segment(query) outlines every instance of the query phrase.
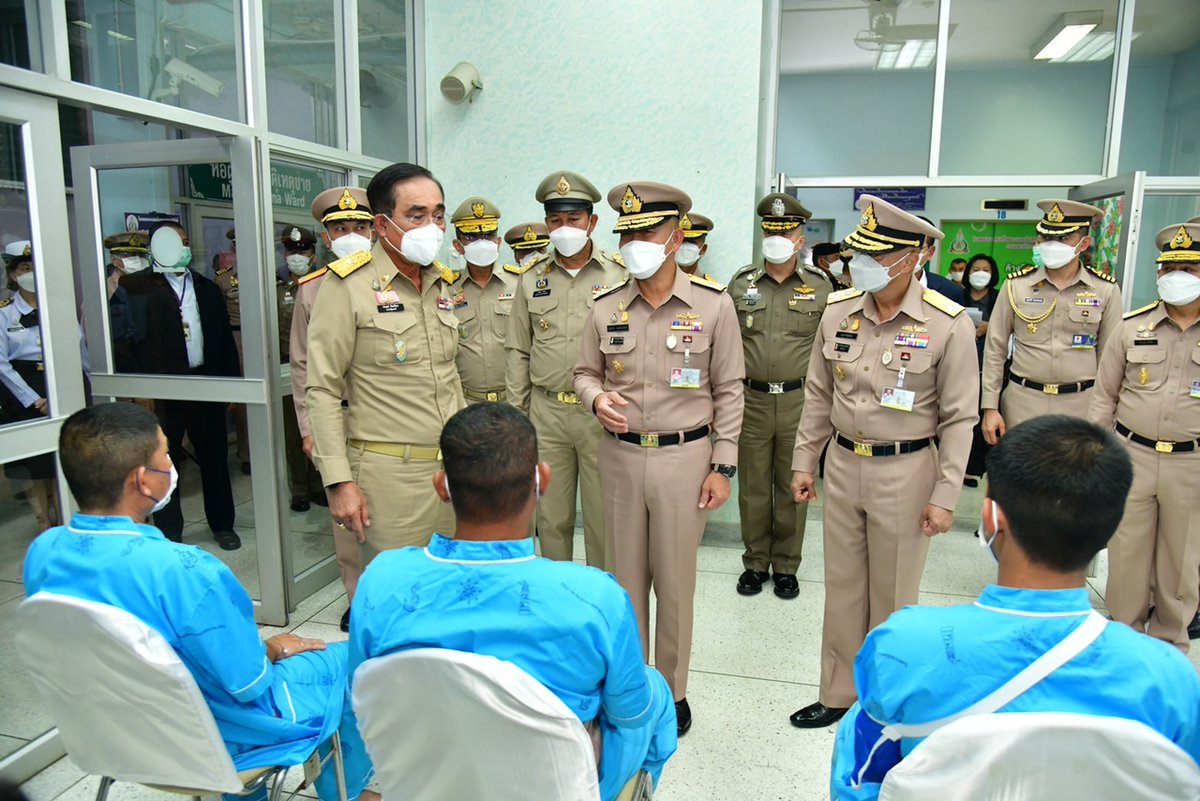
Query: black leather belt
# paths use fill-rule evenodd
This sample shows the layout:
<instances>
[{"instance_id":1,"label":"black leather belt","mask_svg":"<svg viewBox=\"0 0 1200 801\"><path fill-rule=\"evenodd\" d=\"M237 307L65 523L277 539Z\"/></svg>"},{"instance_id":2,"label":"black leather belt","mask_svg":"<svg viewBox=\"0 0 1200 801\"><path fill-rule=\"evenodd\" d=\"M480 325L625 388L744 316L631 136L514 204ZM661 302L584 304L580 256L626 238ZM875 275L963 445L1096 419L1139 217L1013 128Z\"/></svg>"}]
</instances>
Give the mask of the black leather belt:
<instances>
[{"instance_id":1,"label":"black leather belt","mask_svg":"<svg viewBox=\"0 0 1200 801\"><path fill-rule=\"evenodd\" d=\"M1137 434L1118 421L1114 426L1117 433L1135 443L1154 450L1160 453L1181 453L1195 451L1200 444L1195 440L1179 442L1157 440Z\"/></svg>"},{"instance_id":2,"label":"black leather belt","mask_svg":"<svg viewBox=\"0 0 1200 801\"><path fill-rule=\"evenodd\" d=\"M887 443L870 443L860 442L846 437L839 433L835 433L834 437L837 444L859 456L868 457L883 457L907 454L919 451L927 447L935 440L931 437L912 441Z\"/></svg>"},{"instance_id":3,"label":"black leather belt","mask_svg":"<svg viewBox=\"0 0 1200 801\"><path fill-rule=\"evenodd\" d=\"M1059 384L1045 384L1027 379L1012 372L1011 377L1012 381L1021 385L1050 395L1069 394L1087 390L1094 386L1095 380L1087 380L1079 382Z\"/></svg>"},{"instance_id":4,"label":"black leather belt","mask_svg":"<svg viewBox=\"0 0 1200 801\"><path fill-rule=\"evenodd\" d=\"M803 388L805 381L803 378L794 381L776 382L766 382L748 379L743 379L744 385L756 391L771 394L782 394Z\"/></svg>"},{"instance_id":5,"label":"black leather belt","mask_svg":"<svg viewBox=\"0 0 1200 801\"><path fill-rule=\"evenodd\" d=\"M629 433L612 434L616 439L646 448L653 448L676 445L700 439L707 436L710 431L710 427L706 425L691 431L685 432L681 435L677 433L658 434L648 433Z\"/></svg>"}]
</instances>

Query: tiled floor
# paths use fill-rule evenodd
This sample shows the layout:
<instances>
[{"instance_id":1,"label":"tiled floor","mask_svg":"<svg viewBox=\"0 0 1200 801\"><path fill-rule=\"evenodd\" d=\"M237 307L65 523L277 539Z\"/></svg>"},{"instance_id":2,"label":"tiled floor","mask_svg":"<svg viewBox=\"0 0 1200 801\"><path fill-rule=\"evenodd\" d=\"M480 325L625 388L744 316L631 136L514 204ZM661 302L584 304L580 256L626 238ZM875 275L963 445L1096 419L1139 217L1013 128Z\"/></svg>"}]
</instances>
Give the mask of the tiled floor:
<instances>
[{"instance_id":1,"label":"tiled floor","mask_svg":"<svg viewBox=\"0 0 1200 801\"><path fill-rule=\"evenodd\" d=\"M742 568L735 506L733 502L711 519L699 557L694 651L688 696L696 721L666 771L656 797L662 801L744 799L826 799L833 730L799 731L788 723L788 714L815 700L819 671L818 655L823 597L823 551L820 504L810 509L799 598L783 602L768 592L748 599L735 594L733 587ZM991 558L979 548L972 532L978 524L981 490L966 490L960 502L953 531L936 539L930 549L921 598L928 605L968 603L995 574ZM331 584L300 604L289 627L306 636L337 640L346 638L336 626L347 603L339 585ZM94 796L97 783L64 758L34 778L23 787L32 801L86 801ZM116 785L110 797L115 801L166 801L178 797L131 785ZM1092 584L1094 605L1102 610L1105 567L1102 555ZM1193 649L1191 658L1200 666L1200 649ZM582 539L577 535L576 553L582 553ZM279 630L264 629L264 637ZM0 642L4 635L0 613Z\"/></svg>"}]
</instances>

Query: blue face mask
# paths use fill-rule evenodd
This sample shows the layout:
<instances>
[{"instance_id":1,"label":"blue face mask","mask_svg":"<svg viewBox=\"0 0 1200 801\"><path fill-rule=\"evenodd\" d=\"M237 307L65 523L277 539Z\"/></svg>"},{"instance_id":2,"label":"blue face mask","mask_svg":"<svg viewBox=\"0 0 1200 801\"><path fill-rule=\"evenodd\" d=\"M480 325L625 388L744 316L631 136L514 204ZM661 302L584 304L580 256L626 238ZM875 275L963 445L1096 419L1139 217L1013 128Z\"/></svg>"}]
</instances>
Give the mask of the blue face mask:
<instances>
[{"instance_id":1,"label":"blue face mask","mask_svg":"<svg viewBox=\"0 0 1200 801\"><path fill-rule=\"evenodd\" d=\"M179 260L175 266L180 269L186 269L190 264L192 260L192 252L189 246L184 245L182 251L182 253Z\"/></svg>"}]
</instances>

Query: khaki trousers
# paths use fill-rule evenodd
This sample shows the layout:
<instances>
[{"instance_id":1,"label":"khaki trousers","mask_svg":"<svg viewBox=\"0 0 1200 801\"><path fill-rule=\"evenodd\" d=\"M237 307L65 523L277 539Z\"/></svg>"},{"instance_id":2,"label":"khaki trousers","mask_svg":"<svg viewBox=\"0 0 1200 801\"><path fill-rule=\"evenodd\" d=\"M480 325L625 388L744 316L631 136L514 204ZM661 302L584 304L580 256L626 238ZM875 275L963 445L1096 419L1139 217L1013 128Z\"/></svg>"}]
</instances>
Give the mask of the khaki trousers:
<instances>
[{"instance_id":1,"label":"khaki trousers","mask_svg":"<svg viewBox=\"0 0 1200 801\"><path fill-rule=\"evenodd\" d=\"M307 499L314 493L323 493L323 486L318 470L304 453L294 404L289 396L285 396L282 406L287 477L290 494L293 500Z\"/></svg>"},{"instance_id":2,"label":"khaki trousers","mask_svg":"<svg viewBox=\"0 0 1200 801\"><path fill-rule=\"evenodd\" d=\"M886 457L860 457L832 441L827 450L824 511L825 595L819 701L828 707L847 708L857 699L853 671L854 659L868 632L902 606L916 604L929 541L920 528L920 516L930 498L936 477L936 449L932 446L915 453Z\"/></svg>"},{"instance_id":3,"label":"khaki trousers","mask_svg":"<svg viewBox=\"0 0 1200 801\"><path fill-rule=\"evenodd\" d=\"M742 535L744 545L743 564L746 569L765 572L769 569L779 574L795 574L801 562L808 504L795 504L790 489L791 465L798 426L803 408L804 394L802 389L774 395L747 388L745 392L744 415L738 450L739 488L738 500Z\"/></svg>"},{"instance_id":4,"label":"khaki trousers","mask_svg":"<svg viewBox=\"0 0 1200 801\"><path fill-rule=\"evenodd\" d=\"M361 546L362 562L364 568L381 551L411 546L425 546L435 532L451 538L454 534L455 520L451 505L442 502L434 490L432 477L441 466L441 461L409 459L380 454L347 446L347 455L354 480L366 496L371 525L366 531L366 542Z\"/></svg>"},{"instance_id":5,"label":"khaki trousers","mask_svg":"<svg viewBox=\"0 0 1200 801\"><path fill-rule=\"evenodd\" d=\"M578 483L583 515L586 564L605 570L612 569L607 556L600 475L597 463L597 448L604 432L594 415L577 404L564 404L548 396L535 386L532 390L530 416L538 435L539 459L551 468L551 480L538 505L536 527L543 556L560 561L571 561L573 557L573 540L576 515L576 488Z\"/></svg>"},{"instance_id":6,"label":"khaki trousers","mask_svg":"<svg viewBox=\"0 0 1200 801\"><path fill-rule=\"evenodd\" d=\"M1034 417L1051 414L1069 415L1086 419L1093 389L1061 395L1051 395L1010 381L1002 393L1000 401L1000 411L1008 430L1019 424Z\"/></svg>"},{"instance_id":7,"label":"khaki trousers","mask_svg":"<svg viewBox=\"0 0 1200 801\"><path fill-rule=\"evenodd\" d=\"M711 468L711 442L707 437L677 446L645 448L605 435L599 446L599 462L604 490L604 508L614 575L630 597L638 621L644 659L649 657L649 593L652 586L656 596L655 665L671 687L675 701L685 698L692 643L694 600L698 551L708 514L698 507L701 487Z\"/></svg>"},{"instance_id":8,"label":"khaki trousers","mask_svg":"<svg viewBox=\"0 0 1200 801\"><path fill-rule=\"evenodd\" d=\"M1112 618L1174 645L1186 654L1190 648L1187 627L1196 611L1200 590L1200 453L1162 454L1136 443L1126 442L1134 470L1133 482L1120 526L1108 545L1108 575L1105 601Z\"/></svg>"}]
</instances>

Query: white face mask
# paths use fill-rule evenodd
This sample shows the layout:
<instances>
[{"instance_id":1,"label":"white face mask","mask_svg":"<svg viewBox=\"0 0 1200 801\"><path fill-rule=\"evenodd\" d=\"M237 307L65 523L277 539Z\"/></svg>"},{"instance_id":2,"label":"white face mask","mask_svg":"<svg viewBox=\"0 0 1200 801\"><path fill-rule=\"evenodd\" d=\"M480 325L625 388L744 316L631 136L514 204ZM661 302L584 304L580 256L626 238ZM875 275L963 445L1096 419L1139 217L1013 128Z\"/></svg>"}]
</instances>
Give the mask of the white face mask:
<instances>
[{"instance_id":1,"label":"white face mask","mask_svg":"<svg viewBox=\"0 0 1200 801\"><path fill-rule=\"evenodd\" d=\"M557 253L568 258L578 254L585 246L589 240L588 231L570 226L561 226L549 232L549 237Z\"/></svg>"},{"instance_id":2,"label":"white face mask","mask_svg":"<svg viewBox=\"0 0 1200 801\"><path fill-rule=\"evenodd\" d=\"M1157 285L1160 298L1167 304L1177 306L1185 306L1200 298L1200 278L1185 271L1173 271L1158 278Z\"/></svg>"},{"instance_id":3,"label":"white face mask","mask_svg":"<svg viewBox=\"0 0 1200 801\"><path fill-rule=\"evenodd\" d=\"M499 253L499 246L497 242L485 239L480 239L465 245L463 255L469 264L480 267L492 266L496 261Z\"/></svg>"},{"instance_id":4,"label":"white face mask","mask_svg":"<svg viewBox=\"0 0 1200 801\"><path fill-rule=\"evenodd\" d=\"M149 261L146 257L140 256L122 256L120 259L121 263L120 270L126 274L133 274L145 270L149 265Z\"/></svg>"},{"instance_id":5,"label":"white face mask","mask_svg":"<svg viewBox=\"0 0 1200 801\"><path fill-rule=\"evenodd\" d=\"M1048 269L1058 269L1065 266L1074 260L1078 254L1075 248L1061 241L1052 240L1035 245L1043 265Z\"/></svg>"},{"instance_id":6,"label":"white face mask","mask_svg":"<svg viewBox=\"0 0 1200 801\"><path fill-rule=\"evenodd\" d=\"M961 283L964 276L964 271L956 271L949 272L949 279L956 283Z\"/></svg>"},{"instance_id":7,"label":"white face mask","mask_svg":"<svg viewBox=\"0 0 1200 801\"><path fill-rule=\"evenodd\" d=\"M338 238L331 240L330 249L338 258L344 258L356 252L363 251L369 251L372 247L370 239L355 232L351 232L345 234Z\"/></svg>"},{"instance_id":8,"label":"white face mask","mask_svg":"<svg viewBox=\"0 0 1200 801\"><path fill-rule=\"evenodd\" d=\"M155 499L156 502L150 513L153 514L159 512L168 504L178 485L178 473L173 463L169 471L160 470L146 466L146 470L157 473L169 475L169 486L167 491L161 499ZM151 494L149 497L154 498Z\"/></svg>"},{"instance_id":9,"label":"white face mask","mask_svg":"<svg viewBox=\"0 0 1200 801\"><path fill-rule=\"evenodd\" d=\"M887 286L893 278L888 273L899 261L886 266L877 261L872 257L862 253L856 253L850 262L849 266L852 283L855 288L868 293L878 292Z\"/></svg>"},{"instance_id":10,"label":"white face mask","mask_svg":"<svg viewBox=\"0 0 1200 801\"><path fill-rule=\"evenodd\" d=\"M540 499L541 495L540 476L539 470L535 466L535 497Z\"/></svg>"},{"instance_id":11,"label":"white face mask","mask_svg":"<svg viewBox=\"0 0 1200 801\"><path fill-rule=\"evenodd\" d=\"M996 506L993 500L989 507L993 531L992 537L988 538L984 530L982 520L978 533L978 537L979 545L990 553L993 559L998 563L998 558L993 549L992 546L998 534L998 524L995 510Z\"/></svg>"},{"instance_id":12,"label":"white face mask","mask_svg":"<svg viewBox=\"0 0 1200 801\"><path fill-rule=\"evenodd\" d=\"M444 232L440 227L433 223L406 231L398 226L390 217L386 217L389 223L403 234L400 248L398 252L408 261L421 266L426 266L432 263L444 240Z\"/></svg>"},{"instance_id":13,"label":"white face mask","mask_svg":"<svg viewBox=\"0 0 1200 801\"><path fill-rule=\"evenodd\" d=\"M786 237L775 235L764 238L762 245L762 252L765 260L773 264L781 264L787 262L795 253L796 244Z\"/></svg>"},{"instance_id":14,"label":"white face mask","mask_svg":"<svg viewBox=\"0 0 1200 801\"><path fill-rule=\"evenodd\" d=\"M992 285L992 277L990 272L972 272L968 279L971 286L977 289L983 289Z\"/></svg>"},{"instance_id":15,"label":"white face mask","mask_svg":"<svg viewBox=\"0 0 1200 801\"><path fill-rule=\"evenodd\" d=\"M34 272L28 272L15 277L15 281L19 288L29 293L36 293L36 280Z\"/></svg>"},{"instance_id":16,"label":"white face mask","mask_svg":"<svg viewBox=\"0 0 1200 801\"><path fill-rule=\"evenodd\" d=\"M679 247L676 253L676 263L682 267L689 267L696 263L700 259L701 251L701 247L691 242L684 242Z\"/></svg>"},{"instance_id":17,"label":"white face mask","mask_svg":"<svg viewBox=\"0 0 1200 801\"><path fill-rule=\"evenodd\" d=\"M666 258L665 244L641 240L633 240L620 247L620 252L628 273L634 278L640 280L645 280L651 277L659 270Z\"/></svg>"},{"instance_id":18,"label":"white face mask","mask_svg":"<svg viewBox=\"0 0 1200 801\"><path fill-rule=\"evenodd\" d=\"M302 276L308 272L311 264L309 257L301 254L290 254L285 257L285 261L288 268L291 273L296 276Z\"/></svg>"}]
</instances>

